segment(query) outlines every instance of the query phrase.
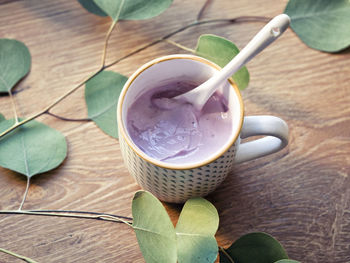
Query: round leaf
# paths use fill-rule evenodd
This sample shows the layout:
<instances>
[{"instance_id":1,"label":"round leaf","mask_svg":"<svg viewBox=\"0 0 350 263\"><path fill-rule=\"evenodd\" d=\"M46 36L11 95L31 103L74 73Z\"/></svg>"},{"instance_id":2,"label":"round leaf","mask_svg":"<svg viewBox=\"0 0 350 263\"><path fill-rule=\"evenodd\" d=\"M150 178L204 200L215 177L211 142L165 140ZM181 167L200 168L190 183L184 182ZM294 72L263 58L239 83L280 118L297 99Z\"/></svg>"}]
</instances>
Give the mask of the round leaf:
<instances>
[{"instance_id":1,"label":"round leaf","mask_svg":"<svg viewBox=\"0 0 350 263\"><path fill-rule=\"evenodd\" d=\"M146 262L177 262L182 263L205 262L214 262L217 256L218 249L216 241L214 237L218 227L219 220L217 212L214 206L209 202L201 198L194 198L187 201L184 206L175 230L166 211L159 200L150 193L145 191L140 191L135 194L132 204L132 212L134 220L133 225L138 241L141 250Z\"/></svg>"},{"instance_id":2,"label":"round leaf","mask_svg":"<svg viewBox=\"0 0 350 263\"><path fill-rule=\"evenodd\" d=\"M10 39L0 39L0 92L8 92L14 87L17 82L21 79L29 72L31 63L31 57L28 48L21 42L16 40Z\"/></svg>"},{"instance_id":3,"label":"round leaf","mask_svg":"<svg viewBox=\"0 0 350 263\"><path fill-rule=\"evenodd\" d=\"M305 44L312 48L328 52L336 52L346 48L350 45L350 1L346 0L293 0L288 2L285 11L291 18L291 27Z\"/></svg>"},{"instance_id":4,"label":"round leaf","mask_svg":"<svg viewBox=\"0 0 350 263\"><path fill-rule=\"evenodd\" d=\"M216 260L218 252L218 248L216 240L214 236L218 228L219 222L219 217L216 208L208 201L202 198L192 198L186 202L181 212L175 231L176 231L178 255L178 262L181 263L189 262L190 263L213 262Z\"/></svg>"},{"instance_id":5,"label":"round leaf","mask_svg":"<svg viewBox=\"0 0 350 263\"><path fill-rule=\"evenodd\" d=\"M227 249L225 249L226 252L231 258L235 263L269 263L277 261L283 259L288 259L287 253L279 242L271 236L267 234L263 233L251 233L241 237L237 240ZM220 263L232 262L228 258L224 253L220 252Z\"/></svg>"},{"instance_id":6,"label":"round leaf","mask_svg":"<svg viewBox=\"0 0 350 263\"><path fill-rule=\"evenodd\" d=\"M201 35L198 41L197 46L195 50L195 54L202 57L207 59L215 63L221 67L223 67L235 57L239 52L239 50L234 43L224 38L213 35L207 34L205 35ZM250 77L247 68L244 66L233 75L233 79L236 84L240 90L245 89L248 85Z\"/></svg>"},{"instance_id":7,"label":"round leaf","mask_svg":"<svg viewBox=\"0 0 350 263\"><path fill-rule=\"evenodd\" d=\"M81 5L83 7L88 11L96 15L101 16L103 17L108 16L105 12L98 7L93 0L78 0L78 1Z\"/></svg>"},{"instance_id":8,"label":"round leaf","mask_svg":"<svg viewBox=\"0 0 350 263\"><path fill-rule=\"evenodd\" d=\"M65 138L60 132L34 120L27 123L1 138L0 139L0 166L4 167L22 174L29 177L51 170L55 168L62 163L66 156L67 152L67 146ZM14 125L15 121L14 119L0 121L0 132L4 131Z\"/></svg>"},{"instance_id":9,"label":"round leaf","mask_svg":"<svg viewBox=\"0 0 350 263\"><path fill-rule=\"evenodd\" d=\"M88 117L94 121L103 131L114 138L118 138L117 117L117 105L119 96L122 89L124 85L127 80L127 77L111 71L103 71L91 79L86 83L85 92L85 98L88 110Z\"/></svg>"},{"instance_id":10,"label":"round leaf","mask_svg":"<svg viewBox=\"0 0 350 263\"><path fill-rule=\"evenodd\" d=\"M94 0L98 7L111 17L114 21L121 20L139 20L146 19L154 17L158 15L164 11L169 7L173 0L134 0L130 1L122 0Z\"/></svg>"},{"instance_id":11,"label":"round leaf","mask_svg":"<svg viewBox=\"0 0 350 263\"><path fill-rule=\"evenodd\" d=\"M133 222L132 226L134 230L142 253L147 263L154 262L177 262L176 249L176 240L174 227L165 209L159 200L149 193L144 191L137 191L132 202L132 208Z\"/></svg>"}]
</instances>

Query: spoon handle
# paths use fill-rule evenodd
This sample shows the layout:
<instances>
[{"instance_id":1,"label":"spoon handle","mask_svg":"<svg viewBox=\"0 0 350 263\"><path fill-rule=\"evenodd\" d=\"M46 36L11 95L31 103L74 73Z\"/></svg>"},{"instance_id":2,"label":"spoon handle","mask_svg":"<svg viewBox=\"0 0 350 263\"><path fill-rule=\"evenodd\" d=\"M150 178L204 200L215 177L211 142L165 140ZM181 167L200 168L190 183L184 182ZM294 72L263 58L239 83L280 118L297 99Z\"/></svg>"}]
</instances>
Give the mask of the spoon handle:
<instances>
[{"instance_id":1,"label":"spoon handle","mask_svg":"<svg viewBox=\"0 0 350 263\"><path fill-rule=\"evenodd\" d=\"M289 15L284 14L280 14L274 18L262 28L246 46L223 68L219 71L212 77L208 80L196 88L188 92L176 97L185 99L193 104L197 109L201 109L206 102L215 91L221 83L225 81L238 70L255 56L259 53L276 39L288 28L290 21Z\"/></svg>"}]
</instances>

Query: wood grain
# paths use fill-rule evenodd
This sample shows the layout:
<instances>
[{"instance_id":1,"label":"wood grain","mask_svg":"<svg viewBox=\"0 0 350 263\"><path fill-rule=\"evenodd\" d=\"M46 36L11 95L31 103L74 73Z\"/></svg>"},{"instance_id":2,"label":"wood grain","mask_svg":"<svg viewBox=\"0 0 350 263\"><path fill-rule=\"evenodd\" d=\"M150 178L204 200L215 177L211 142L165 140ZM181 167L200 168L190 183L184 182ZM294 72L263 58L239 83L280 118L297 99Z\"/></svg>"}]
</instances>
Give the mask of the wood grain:
<instances>
[{"instance_id":1,"label":"wood grain","mask_svg":"<svg viewBox=\"0 0 350 263\"><path fill-rule=\"evenodd\" d=\"M290 129L290 142L288 147L279 153L240 165L227 179L223 186L207 197L218 209L221 221L217 237L219 245L226 247L243 234L254 231L264 231L276 237L285 247L291 258L304 262L344 263L350 261L350 61L349 50L336 54L329 54L310 49L301 42L292 31L288 30L283 37L247 65L251 75L250 85L243 93L246 115L271 114L285 119ZM13 1L0 0L0 37L13 38L23 41L29 48L32 55L32 68L29 76L15 88L15 97L21 116L27 116L39 110L64 93L99 66L104 36L111 21L88 13L75 1L62 0L56 1L23 0ZM67 122L45 115L38 119L61 131L67 138L69 151L67 159L60 167L50 172L34 177L24 209L52 209L96 211L131 216L131 200L135 191L139 189L123 165L118 142L104 134L91 122ZM15 215L0 215L0 246L42 262L144 262L132 230L121 224L90 220ZM141 45L163 36L167 33L193 21L204 1L196 0L175 0L171 7L158 17L143 21L121 21L111 37L107 57L108 62L127 54ZM210 3L203 18L228 18L246 15L256 15L270 17L282 12L287 1L260 0L244 1L217 0ZM263 25L259 21L229 25L210 24L191 28L171 39L193 49L200 34L211 33L226 37L242 48ZM27 182L24 177L0 167L0 209L18 209ZM145 62L162 55L185 52L166 43L161 43L125 60L110 68L128 76ZM83 95L84 91L80 89L54 108L53 112L65 117L82 118L87 114ZM0 112L9 118L13 115L9 98L0 96ZM172 219L175 223L181 206L166 204ZM4 254L0 254L0 262L22 262Z\"/></svg>"}]
</instances>

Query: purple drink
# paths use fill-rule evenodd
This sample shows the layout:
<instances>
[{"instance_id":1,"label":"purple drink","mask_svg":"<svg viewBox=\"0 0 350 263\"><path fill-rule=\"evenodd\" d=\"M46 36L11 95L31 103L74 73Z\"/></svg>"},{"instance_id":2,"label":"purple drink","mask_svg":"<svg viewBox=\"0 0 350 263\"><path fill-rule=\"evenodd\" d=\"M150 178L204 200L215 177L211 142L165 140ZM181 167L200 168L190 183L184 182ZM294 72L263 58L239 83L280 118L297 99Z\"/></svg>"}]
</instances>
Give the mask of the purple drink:
<instances>
[{"instance_id":1,"label":"purple drink","mask_svg":"<svg viewBox=\"0 0 350 263\"><path fill-rule=\"evenodd\" d=\"M214 93L200 112L196 111L194 107L188 102L168 99L197 87L197 84L192 84L188 82L179 82L163 86L153 88L138 96L128 110L127 115L127 129L133 142L145 153L151 157L165 162L181 164L197 162L208 158L220 149L229 139L232 133L232 117L230 112L227 108L227 104L225 98L218 92Z\"/></svg>"}]
</instances>

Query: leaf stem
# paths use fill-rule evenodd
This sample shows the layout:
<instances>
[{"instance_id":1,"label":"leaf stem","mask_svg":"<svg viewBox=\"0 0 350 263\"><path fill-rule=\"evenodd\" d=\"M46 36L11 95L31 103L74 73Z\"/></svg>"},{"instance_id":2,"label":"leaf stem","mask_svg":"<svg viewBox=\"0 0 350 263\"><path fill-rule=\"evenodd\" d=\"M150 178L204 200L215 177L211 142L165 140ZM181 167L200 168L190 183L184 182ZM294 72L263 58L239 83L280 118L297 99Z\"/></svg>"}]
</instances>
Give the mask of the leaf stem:
<instances>
[{"instance_id":1,"label":"leaf stem","mask_svg":"<svg viewBox=\"0 0 350 263\"><path fill-rule=\"evenodd\" d=\"M27 182L25 192L23 196L23 197L22 201L18 210L21 211L27 196L29 190L30 184L30 177L27 176Z\"/></svg>"},{"instance_id":2,"label":"leaf stem","mask_svg":"<svg viewBox=\"0 0 350 263\"><path fill-rule=\"evenodd\" d=\"M38 263L32 259L29 258L18 254L8 250L1 248L0 247L0 252L2 252L15 257L29 263Z\"/></svg>"},{"instance_id":3,"label":"leaf stem","mask_svg":"<svg viewBox=\"0 0 350 263\"><path fill-rule=\"evenodd\" d=\"M14 113L15 123L16 125L19 121L18 117L18 113L15 101L11 90L11 88L8 92L12 105L13 111Z\"/></svg>"},{"instance_id":4,"label":"leaf stem","mask_svg":"<svg viewBox=\"0 0 350 263\"><path fill-rule=\"evenodd\" d=\"M47 111L46 114L47 114L58 119L65 121L79 122L80 121L91 121L91 119L87 118L78 118L76 119L63 117L50 112L51 111Z\"/></svg>"},{"instance_id":5,"label":"leaf stem","mask_svg":"<svg viewBox=\"0 0 350 263\"><path fill-rule=\"evenodd\" d=\"M168 39L169 40L163 40L166 42L179 48L187 51L193 53L195 53L195 50L191 49L176 42Z\"/></svg>"},{"instance_id":6,"label":"leaf stem","mask_svg":"<svg viewBox=\"0 0 350 263\"><path fill-rule=\"evenodd\" d=\"M221 251L227 258L231 263L234 263L234 261L231 257L225 250L223 247L219 246L220 253Z\"/></svg>"},{"instance_id":7,"label":"leaf stem","mask_svg":"<svg viewBox=\"0 0 350 263\"><path fill-rule=\"evenodd\" d=\"M106 58L107 52L108 42L112 32L116 25L117 21L114 21L114 19L110 26L107 32L105 39L103 51L101 62L101 67L102 69L105 65Z\"/></svg>"},{"instance_id":8,"label":"leaf stem","mask_svg":"<svg viewBox=\"0 0 350 263\"><path fill-rule=\"evenodd\" d=\"M127 221L127 220L132 218L130 218L108 214L92 212L76 211L70 211L50 210L0 210L0 214L11 214L34 215L48 216L63 217L76 218L83 219L87 219L102 220L106 221L117 222L126 224L130 226L132 225L132 222Z\"/></svg>"}]
</instances>

